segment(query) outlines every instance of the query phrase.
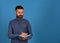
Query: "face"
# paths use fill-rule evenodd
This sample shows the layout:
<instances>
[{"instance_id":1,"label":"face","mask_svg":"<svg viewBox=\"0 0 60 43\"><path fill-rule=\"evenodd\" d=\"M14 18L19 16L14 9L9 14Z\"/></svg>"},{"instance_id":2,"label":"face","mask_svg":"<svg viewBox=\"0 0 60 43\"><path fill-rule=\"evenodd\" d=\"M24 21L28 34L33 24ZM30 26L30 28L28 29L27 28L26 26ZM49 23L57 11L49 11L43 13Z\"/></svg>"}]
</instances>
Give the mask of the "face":
<instances>
[{"instance_id":1,"label":"face","mask_svg":"<svg viewBox=\"0 0 60 43\"><path fill-rule=\"evenodd\" d=\"M16 13L17 18L22 18L24 14L24 9L18 9L17 8Z\"/></svg>"}]
</instances>

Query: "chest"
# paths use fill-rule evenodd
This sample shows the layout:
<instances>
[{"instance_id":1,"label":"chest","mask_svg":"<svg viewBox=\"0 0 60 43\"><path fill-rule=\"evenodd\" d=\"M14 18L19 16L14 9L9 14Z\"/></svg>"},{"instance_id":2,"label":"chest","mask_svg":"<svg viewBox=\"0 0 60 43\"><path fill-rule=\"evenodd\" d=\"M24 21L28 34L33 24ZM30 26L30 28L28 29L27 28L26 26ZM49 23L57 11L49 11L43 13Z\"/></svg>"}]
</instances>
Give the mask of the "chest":
<instances>
[{"instance_id":1,"label":"chest","mask_svg":"<svg viewBox=\"0 0 60 43\"><path fill-rule=\"evenodd\" d=\"M22 22L18 21L20 22L14 22L12 25L14 34L15 33L21 34L19 33L23 32L27 32L27 22Z\"/></svg>"}]
</instances>

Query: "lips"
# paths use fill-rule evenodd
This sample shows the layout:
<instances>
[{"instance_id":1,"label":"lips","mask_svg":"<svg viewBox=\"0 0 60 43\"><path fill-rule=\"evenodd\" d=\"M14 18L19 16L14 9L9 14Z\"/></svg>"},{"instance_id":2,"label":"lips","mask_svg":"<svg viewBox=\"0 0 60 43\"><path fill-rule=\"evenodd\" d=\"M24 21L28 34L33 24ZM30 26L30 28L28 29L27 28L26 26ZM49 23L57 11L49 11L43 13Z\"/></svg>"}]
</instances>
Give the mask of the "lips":
<instances>
[{"instance_id":1,"label":"lips","mask_svg":"<svg viewBox=\"0 0 60 43\"><path fill-rule=\"evenodd\" d=\"M19 15L19 16L16 17L18 18L23 18L23 15Z\"/></svg>"}]
</instances>

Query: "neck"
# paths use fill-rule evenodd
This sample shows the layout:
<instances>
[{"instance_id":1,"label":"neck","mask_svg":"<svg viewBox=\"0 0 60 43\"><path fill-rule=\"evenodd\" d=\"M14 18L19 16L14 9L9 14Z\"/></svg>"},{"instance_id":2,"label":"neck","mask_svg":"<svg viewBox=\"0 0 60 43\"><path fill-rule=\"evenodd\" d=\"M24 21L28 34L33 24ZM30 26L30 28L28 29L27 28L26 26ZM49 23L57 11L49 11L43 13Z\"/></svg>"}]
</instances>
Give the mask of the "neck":
<instances>
[{"instance_id":1,"label":"neck","mask_svg":"<svg viewBox=\"0 0 60 43\"><path fill-rule=\"evenodd\" d=\"M17 18L17 20L22 20L24 18Z\"/></svg>"}]
</instances>

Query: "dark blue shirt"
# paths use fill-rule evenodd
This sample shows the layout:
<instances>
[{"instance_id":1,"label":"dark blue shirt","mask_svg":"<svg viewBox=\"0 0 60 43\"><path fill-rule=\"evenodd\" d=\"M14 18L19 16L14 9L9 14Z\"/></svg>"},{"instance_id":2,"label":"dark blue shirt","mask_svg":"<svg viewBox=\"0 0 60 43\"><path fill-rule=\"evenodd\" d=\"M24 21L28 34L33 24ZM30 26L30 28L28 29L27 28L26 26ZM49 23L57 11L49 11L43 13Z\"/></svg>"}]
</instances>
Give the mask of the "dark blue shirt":
<instances>
[{"instance_id":1,"label":"dark blue shirt","mask_svg":"<svg viewBox=\"0 0 60 43\"><path fill-rule=\"evenodd\" d=\"M32 33L31 26L28 20L21 18L23 19L16 19L18 18L12 20L9 22L9 26L8 29L9 27L8 32L8 36L11 40L11 43L28 43L28 40L32 38ZM28 34L28 35L31 34L31 35L27 37L27 40L23 41L24 40L20 40L18 39L22 37L18 36L23 32L24 32Z\"/></svg>"}]
</instances>

